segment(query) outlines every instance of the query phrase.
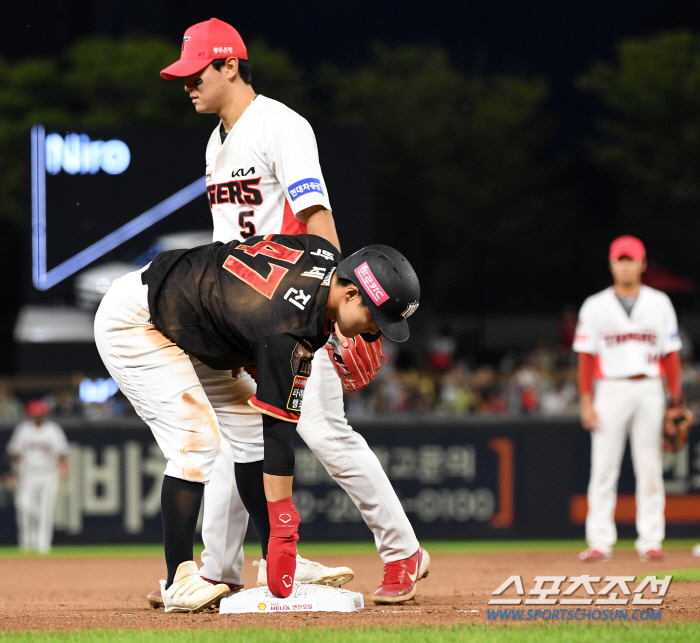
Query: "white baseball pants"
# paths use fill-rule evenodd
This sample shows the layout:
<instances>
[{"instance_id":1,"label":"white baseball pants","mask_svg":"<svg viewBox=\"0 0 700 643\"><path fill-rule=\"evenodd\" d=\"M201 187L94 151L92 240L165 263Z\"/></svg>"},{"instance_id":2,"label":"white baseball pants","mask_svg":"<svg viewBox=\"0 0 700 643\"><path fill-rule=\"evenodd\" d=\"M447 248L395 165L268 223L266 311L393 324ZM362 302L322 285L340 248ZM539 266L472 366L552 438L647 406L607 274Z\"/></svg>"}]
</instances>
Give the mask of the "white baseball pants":
<instances>
[{"instance_id":1,"label":"white baseball pants","mask_svg":"<svg viewBox=\"0 0 700 643\"><path fill-rule=\"evenodd\" d=\"M15 498L19 546L25 549L34 549L40 553L46 553L50 552L53 536L54 516L58 483L58 474L56 470L44 472L28 472L20 474L18 481Z\"/></svg>"},{"instance_id":2,"label":"white baseball pants","mask_svg":"<svg viewBox=\"0 0 700 643\"><path fill-rule=\"evenodd\" d=\"M598 429L592 432L591 471L588 492L588 513L586 521L586 539L591 548L609 553L617 539L614 515L617 499L617 486L628 433L630 438L631 452L636 482L636 527L638 536L635 545L640 554L651 549L660 549L665 535L665 498L662 453L662 427L666 401L661 378L601 380L597 383L594 398L594 405L598 418Z\"/></svg>"},{"instance_id":3,"label":"white baseball pants","mask_svg":"<svg viewBox=\"0 0 700 643\"><path fill-rule=\"evenodd\" d=\"M149 426L167 461L165 475L204 484L209 481L222 434L243 463L263 458L261 416L246 403L255 390L254 381L247 373L235 380L229 371L214 371L207 369L205 381L211 389L206 394L196 370L206 368L161 334L151 323L147 299L147 287L141 283L141 270L115 280L102 301L95 318L95 337L98 350L108 370L139 415ZM235 414L235 428L228 419ZM219 382L226 380L226 386L223 390Z\"/></svg>"},{"instance_id":4,"label":"white baseball pants","mask_svg":"<svg viewBox=\"0 0 700 643\"><path fill-rule=\"evenodd\" d=\"M236 488L233 453L229 445L223 442L216 458L210 481L205 487L202 532L205 548L201 555L202 565L200 574L207 579L243 586L242 572L244 563L243 545L249 517Z\"/></svg>"}]
</instances>

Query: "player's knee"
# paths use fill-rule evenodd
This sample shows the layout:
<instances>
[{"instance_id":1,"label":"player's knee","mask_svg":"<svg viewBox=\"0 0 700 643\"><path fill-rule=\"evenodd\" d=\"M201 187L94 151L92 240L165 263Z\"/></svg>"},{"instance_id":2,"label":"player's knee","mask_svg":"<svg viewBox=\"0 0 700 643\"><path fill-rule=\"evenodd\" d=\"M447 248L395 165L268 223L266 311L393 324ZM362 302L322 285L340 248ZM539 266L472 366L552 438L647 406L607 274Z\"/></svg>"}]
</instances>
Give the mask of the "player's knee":
<instances>
[{"instance_id":1,"label":"player's knee","mask_svg":"<svg viewBox=\"0 0 700 643\"><path fill-rule=\"evenodd\" d=\"M332 450L337 450L342 443L343 448L350 448L364 442L364 438L353 429L344 417L330 418L320 413L303 413L297 431L308 446L313 450L328 450L330 444L338 443Z\"/></svg>"}]
</instances>

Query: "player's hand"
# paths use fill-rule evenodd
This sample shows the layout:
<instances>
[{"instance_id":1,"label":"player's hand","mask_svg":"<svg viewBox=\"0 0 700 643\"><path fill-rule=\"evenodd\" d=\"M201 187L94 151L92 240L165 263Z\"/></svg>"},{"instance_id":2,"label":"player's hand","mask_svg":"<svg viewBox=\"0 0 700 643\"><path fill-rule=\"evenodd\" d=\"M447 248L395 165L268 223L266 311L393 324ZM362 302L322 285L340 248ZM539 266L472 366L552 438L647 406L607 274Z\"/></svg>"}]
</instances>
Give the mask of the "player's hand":
<instances>
[{"instance_id":1,"label":"player's hand","mask_svg":"<svg viewBox=\"0 0 700 643\"><path fill-rule=\"evenodd\" d=\"M664 416L663 433L664 436L663 445L664 450L670 453L676 453L680 451L687 440L690 427L694 424L695 420L694 414L686 407L682 405L679 405L668 408Z\"/></svg>"},{"instance_id":2,"label":"player's hand","mask_svg":"<svg viewBox=\"0 0 700 643\"><path fill-rule=\"evenodd\" d=\"M58 465L59 471L59 475L61 480L65 481L69 480L70 476L70 469L69 464L67 458L60 458Z\"/></svg>"},{"instance_id":3,"label":"player's hand","mask_svg":"<svg viewBox=\"0 0 700 643\"><path fill-rule=\"evenodd\" d=\"M581 400L581 423L584 429L588 431L595 431L598 426L598 421L597 414L594 407L592 397L583 396Z\"/></svg>"}]
</instances>

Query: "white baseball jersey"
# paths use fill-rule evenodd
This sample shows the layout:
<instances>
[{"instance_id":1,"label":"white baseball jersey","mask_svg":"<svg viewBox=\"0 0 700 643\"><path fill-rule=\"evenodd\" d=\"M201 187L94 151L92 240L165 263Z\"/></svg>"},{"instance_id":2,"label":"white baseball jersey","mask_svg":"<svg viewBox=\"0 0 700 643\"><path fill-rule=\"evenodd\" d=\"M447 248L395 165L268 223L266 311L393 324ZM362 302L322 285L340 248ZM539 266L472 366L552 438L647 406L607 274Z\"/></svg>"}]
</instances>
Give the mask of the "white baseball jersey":
<instances>
[{"instance_id":1,"label":"white baseball jersey","mask_svg":"<svg viewBox=\"0 0 700 643\"><path fill-rule=\"evenodd\" d=\"M615 295L613 286L587 298L581 309L573 347L574 351L592 354L597 357L597 377L614 379L644 375L648 377L658 377L662 375L660 358L681 348L676 315L673 305L665 293L642 285L640 292L629 315Z\"/></svg>"},{"instance_id":2,"label":"white baseball jersey","mask_svg":"<svg viewBox=\"0 0 700 643\"><path fill-rule=\"evenodd\" d=\"M295 217L301 210L318 204L330 210L328 194L320 167L315 136L309 123L301 116L278 101L258 95L229 132L222 144L219 126L212 133L206 149L206 181L214 228L213 240L224 242L272 233L291 234L306 233L306 226Z\"/></svg>"},{"instance_id":3,"label":"white baseball jersey","mask_svg":"<svg viewBox=\"0 0 700 643\"><path fill-rule=\"evenodd\" d=\"M20 457L20 470L21 474L46 473L57 470L58 458L69 453L69 446L65 434L60 426L55 422L48 420L43 421L38 427L34 421L28 420L17 425L14 430L6 448L8 454Z\"/></svg>"}]
</instances>

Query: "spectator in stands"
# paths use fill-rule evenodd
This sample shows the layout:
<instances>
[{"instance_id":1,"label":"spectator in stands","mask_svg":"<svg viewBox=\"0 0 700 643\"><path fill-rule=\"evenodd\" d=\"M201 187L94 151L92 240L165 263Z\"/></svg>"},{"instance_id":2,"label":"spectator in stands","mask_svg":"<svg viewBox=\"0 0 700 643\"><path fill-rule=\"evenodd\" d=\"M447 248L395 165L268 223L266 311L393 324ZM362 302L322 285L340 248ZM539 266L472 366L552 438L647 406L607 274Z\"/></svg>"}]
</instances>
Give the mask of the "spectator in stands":
<instances>
[{"instance_id":1,"label":"spectator in stands","mask_svg":"<svg viewBox=\"0 0 700 643\"><path fill-rule=\"evenodd\" d=\"M12 389L8 382L4 381L0 381L0 421L16 422L22 419L23 415L22 403L14 396Z\"/></svg>"},{"instance_id":2,"label":"spectator in stands","mask_svg":"<svg viewBox=\"0 0 700 643\"><path fill-rule=\"evenodd\" d=\"M428 355L428 366L430 370L437 372L443 372L448 370L453 364L456 347L456 341L447 327L443 327L438 336L433 337L429 340Z\"/></svg>"},{"instance_id":3,"label":"spectator in stands","mask_svg":"<svg viewBox=\"0 0 700 643\"><path fill-rule=\"evenodd\" d=\"M457 364L449 370L441 377L439 393L439 409L450 413L459 414L465 414L473 412L475 408L476 399L469 381L469 374L466 368L462 364Z\"/></svg>"}]
</instances>

